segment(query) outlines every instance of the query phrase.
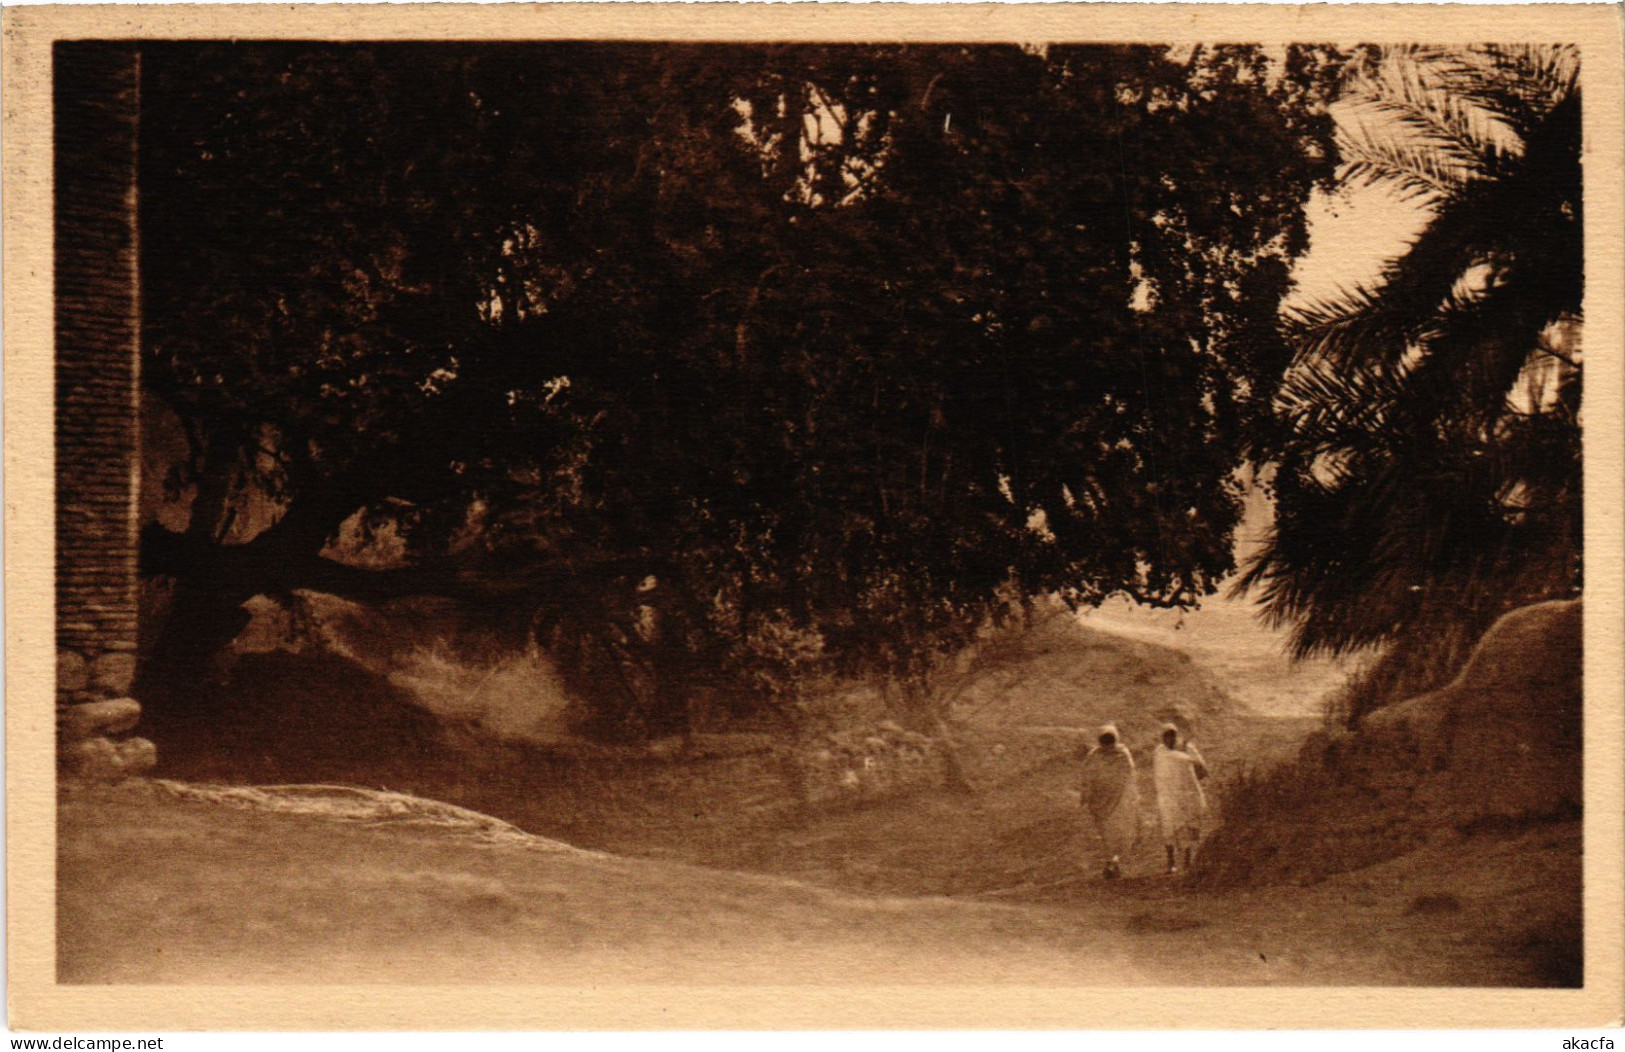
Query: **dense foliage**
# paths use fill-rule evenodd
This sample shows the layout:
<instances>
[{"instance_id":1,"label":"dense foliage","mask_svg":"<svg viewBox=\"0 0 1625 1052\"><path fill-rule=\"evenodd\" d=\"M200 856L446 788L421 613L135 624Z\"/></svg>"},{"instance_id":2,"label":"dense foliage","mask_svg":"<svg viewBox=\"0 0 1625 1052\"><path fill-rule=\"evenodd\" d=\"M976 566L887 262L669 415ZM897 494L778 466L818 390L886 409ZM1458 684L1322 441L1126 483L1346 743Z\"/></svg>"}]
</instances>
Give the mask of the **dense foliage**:
<instances>
[{"instance_id":1,"label":"dense foliage","mask_svg":"<svg viewBox=\"0 0 1625 1052\"><path fill-rule=\"evenodd\" d=\"M1307 248L1303 204L1336 163L1326 106L1341 57L1320 48L675 46L589 44L467 45L153 44L143 58L142 210L147 389L185 423L191 455L170 482L193 500L187 531L146 530L145 571L175 582L174 608L144 664L148 698L177 699L207 680L207 660L241 626L243 599L312 588L365 599L447 594L509 617L548 646L611 729L632 732L678 727L698 690L765 700L802 670L882 671L905 685L990 617L1045 591L1085 604L1120 591L1152 604L1192 604L1229 571L1239 495L1232 475L1290 356L1275 324L1293 260ZM400 541L391 560L348 557L331 544L347 520ZM256 498L275 506L274 523L233 534L231 520Z\"/></svg>"},{"instance_id":2,"label":"dense foliage","mask_svg":"<svg viewBox=\"0 0 1625 1052\"><path fill-rule=\"evenodd\" d=\"M1578 594L1581 560L1580 326L1583 289L1583 215L1578 54L1568 47L1483 47L1463 50L1389 49L1356 66L1344 98L1341 177L1352 184L1373 183L1419 199L1431 213L1425 229L1374 285L1291 313L1287 325L1296 356L1276 396L1276 423L1256 455L1274 468L1278 523L1272 543L1241 580L1259 587L1274 616L1294 625L1300 652L1389 648L1348 703L1351 720L1382 700L1436 687L1454 673L1489 623L1517 605Z\"/></svg>"}]
</instances>

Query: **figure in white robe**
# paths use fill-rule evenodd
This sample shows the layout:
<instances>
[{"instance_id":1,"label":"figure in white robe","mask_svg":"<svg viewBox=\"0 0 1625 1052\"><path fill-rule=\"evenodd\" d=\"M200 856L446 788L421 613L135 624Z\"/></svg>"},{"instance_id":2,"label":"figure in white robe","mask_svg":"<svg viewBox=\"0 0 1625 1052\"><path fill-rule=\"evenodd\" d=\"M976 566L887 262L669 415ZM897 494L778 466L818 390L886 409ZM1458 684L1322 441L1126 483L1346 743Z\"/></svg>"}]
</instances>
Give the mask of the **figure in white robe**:
<instances>
[{"instance_id":1,"label":"figure in white robe","mask_svg":"<svg viewBox=\"0 0 1625 1052\"><path fill-rule=\"evenodd\" d=\"M1130 852L1137 837L1140 800L1134 761L1127 747L1121 744L1115 725L1101 727L1097 745L1089 750L1083 761L1081 784L1081 803L1093 820L1104 844L1107 857L1103 874L1108 880L1120 876L1122 857Z\"/></svg>"},{"instance_id":2,"label":"figure in white robe","mask_svg":"<svg viewBox=\"0 0 1625 1052\"><path fill-rule=\"evenodd\" d=\"M1201 782L1207 773L1205 762L1196 747L1187 741L1181 748L1177 726L1166 724L1153 757L1153 779L1156 791L1159 822L1167 857L1167 867L1170 874L1178 872L1178 856L1182 848L1185 868L1190 870L1195 850L1201 839L1207 804Z\"/></svg>"}]
</instances>

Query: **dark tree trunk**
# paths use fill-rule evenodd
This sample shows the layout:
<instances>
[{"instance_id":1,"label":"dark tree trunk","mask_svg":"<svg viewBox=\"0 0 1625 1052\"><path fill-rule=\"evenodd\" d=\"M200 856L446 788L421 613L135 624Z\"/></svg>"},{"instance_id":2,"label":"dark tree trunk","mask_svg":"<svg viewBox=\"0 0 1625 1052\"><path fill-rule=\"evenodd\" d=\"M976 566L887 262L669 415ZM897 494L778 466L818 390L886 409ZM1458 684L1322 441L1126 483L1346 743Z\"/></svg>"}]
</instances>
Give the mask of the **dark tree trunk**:
<instances>
[{"instance_id":1,"label":"dark tree trunk","mask_svg":"<svg viewBox=\"0 0 1625 1052\"><path fill-rule=\"evenodd\" d=\"M148 724L160 738L168 731L206 716L211 705L217 704L220 681L219 657L251 621L244 604L254 593L236 589L227 591L191 585L179 579L168 614L139 666L136 691L145 702Z\"/></svg>"},{"instance_id":2,"label":"dark tree trunk","mask_svg":"<svg viewBox=\"0 0 1625 1052\"><path fill-rule=\"evenodd\" d=\"M927 676L922 674L906 676L898 685L899 701L896 714L908 726L937 740L943 761L944 786L953 792L968 793L973 792L973 783L946 721L948 700L933 693Z\"/></svg>"}]
</instances>

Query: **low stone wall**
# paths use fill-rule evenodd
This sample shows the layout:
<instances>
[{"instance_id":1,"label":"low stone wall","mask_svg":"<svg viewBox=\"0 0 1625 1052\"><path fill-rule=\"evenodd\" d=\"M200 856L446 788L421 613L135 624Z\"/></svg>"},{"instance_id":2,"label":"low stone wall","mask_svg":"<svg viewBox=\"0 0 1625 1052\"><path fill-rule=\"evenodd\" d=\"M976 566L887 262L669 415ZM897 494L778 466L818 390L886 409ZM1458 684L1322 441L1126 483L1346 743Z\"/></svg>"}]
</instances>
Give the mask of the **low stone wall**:
<instances>
[{"instance_id":1,"label":"low stone wall","mask_svg":"<svg viewBox=\"0 0 1625 1052\"><path fill-rule=\"evenodd\" d=\"M59 770L70 777L114 780L148 771L156 763L156 748L150 741L137 737L115 738L131 731L139 720L141 707L129 697L73 704L58 711L58 744Z\"/></svg>"},{"instance_id":2,"label":"low stone wall","mask_svg":"<svg viewBox=\"0 0 1625 1052\"><path fill-rule=\"evenodd\" d=\"M705 859L719 866L753 868L762 864L749 853L763 839L748 832L755 827L793 828L817 814L856 808L899 795L941 787L944 774L937 745L897 731L876 728L874 733L847 732L796 739L781 734L708 733L632 746L606 746L581 742L530 744L467 743L464 762L389 783L389 787L445 801L503 819L523 829L587 848L658 857Z\"/></svg>"},{"instance_id":3,"label":"low stone wall","mask_svg":"<svg viewBox=\"0 0 1625 1052\"><path fill-rule=\"evenodd\" d=\"M945 778L940 742L888 722L871 729L834 732L799 741L765 733L698 733L635 746L607 746L578 742L525 747L517 753L581 771L583 785L604 772L621 786L670 800L693 798L709 810L745 815L801 809L841 809L942 786Z\"/></svg>"},{"instance_id":4,"label":"low stone wall","mask_svg":"<svg viewBox=\"0 0 1625 1052\"><path fill-rule=\"evenodd\" d=\"M942 786L944 777L943 760L938 741L886 721L867 733L852 731L830 733L797 749L796 765L799 778L798 795L803 804L817 808L841 808Z\"/></svg>"}]
</instances>

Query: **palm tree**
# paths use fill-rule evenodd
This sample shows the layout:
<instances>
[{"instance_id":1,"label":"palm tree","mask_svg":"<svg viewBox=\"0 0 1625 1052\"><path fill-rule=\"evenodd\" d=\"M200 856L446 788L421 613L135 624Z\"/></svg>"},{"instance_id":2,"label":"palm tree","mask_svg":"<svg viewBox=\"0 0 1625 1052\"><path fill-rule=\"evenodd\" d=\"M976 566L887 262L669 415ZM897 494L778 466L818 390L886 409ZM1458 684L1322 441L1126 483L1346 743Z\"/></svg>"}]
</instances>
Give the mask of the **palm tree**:
<instances>
[{"instance_id":1,"label":"palm tree","mask_svg":"<svg viewBox=\"0 0 1625 1052\"><path fill-rule=\"evenodd\" d=\"M1254 450L1255 462L1272 466L1277 519L1273 535L1239 580L1238 589L1258 589L1271 620L1292 626L1298 654L1384 648L1348 714L1351 723L1388 696L1429 689L1454 672L1488 624L1513 605L1575 593L1580 573L1580 327L1583 274L1579 67L1573 47L1389 49L1369 55L1349 76L1339 142L1346 184L1382 186L1422 200L1432 216L1404 253L1386 263L1377 282L1291 312L1283 322L1294 356L1275 392L1271 425Z\"/></svg>"}]
</instances>

